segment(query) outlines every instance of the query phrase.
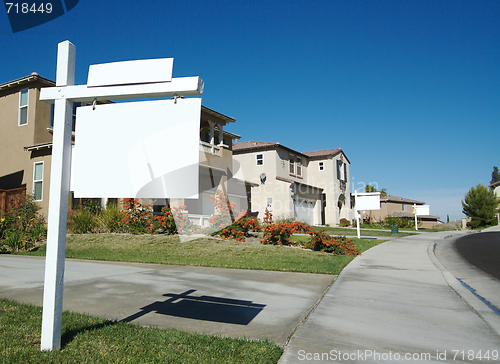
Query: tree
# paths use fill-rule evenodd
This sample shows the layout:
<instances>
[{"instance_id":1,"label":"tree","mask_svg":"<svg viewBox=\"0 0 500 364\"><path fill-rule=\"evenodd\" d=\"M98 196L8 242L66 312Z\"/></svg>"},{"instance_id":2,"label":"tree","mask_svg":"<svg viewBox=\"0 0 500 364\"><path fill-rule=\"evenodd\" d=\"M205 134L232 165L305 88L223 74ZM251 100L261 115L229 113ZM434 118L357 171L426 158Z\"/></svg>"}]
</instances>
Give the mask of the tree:
<instances>
[{"instance_id":1,"label":"tree","mask_svg":"<svg viewBox=\"0 0 500 364\"><path fill-rule=\"evenodd\" d=\"M475 187L471 188L465 197L465 201L462 200L463 213L473 220L467 225L474 228L493 224L495 218L498 201L493 191L480 184Z\"/></svg>"},{"instance_id":2,"label":"tree","mask_svg":"<svg viewBox=\"0 0 500 364\"><path fill-rule=\"evenodd\" d=\"M499 168L495 166L493 167L492 178L490 184L494 184L492 183L496 182L500 181L500 173L498 169Z\"/></svg>"},{"instance_id":3,"label":"tree","mask_svg":"<svg viewBox=\"0 0 500 364\"><path fill-rule=\"evenodd\" d=\"M380 197L383 198L387 196L387 193L385 188L384 188L379 191L377 189L374 185L367 184L365 188L365 192L380 192Z\"/></svg>"}]
</instances>

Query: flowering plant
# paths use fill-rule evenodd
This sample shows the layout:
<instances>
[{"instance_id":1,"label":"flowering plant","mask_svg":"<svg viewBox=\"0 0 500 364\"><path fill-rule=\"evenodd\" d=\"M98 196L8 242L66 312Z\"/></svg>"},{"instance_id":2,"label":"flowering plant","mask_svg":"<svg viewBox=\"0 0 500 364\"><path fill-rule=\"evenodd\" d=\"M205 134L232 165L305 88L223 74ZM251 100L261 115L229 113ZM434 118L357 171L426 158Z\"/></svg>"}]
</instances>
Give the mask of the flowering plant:
<instances>
[{"instance_id":1,"label":"flowering plant","mask_svg":"<svg viewBox=\"0 0 500 364\"><path fill-rule=\"evenodd\" d=\"M360 255L355 245L349 240L344 236L339 236L333 237L325 234L323 229L320 232L314 231L310 234L311 236L311 242L305 245L315 251L320 251L342 255L348 255L355 256Z\"/></svg>"},{"instance_id":2,"label":"flowering plant","mask_svg":"<svg viewBox=\"0 0 500 364\"><path fill-rule=\"evenodd\" d=\"M215 212L209 220L210 225L211 225L208 231L214 231L212 235L218 235L224 239L228 239L233 238L238 241L245 241L245 237L249 236L248 232L251 230L255 231L259 229L258 221L253 217L248 217L246 211L242 209L239 213L235 214L236 204L229 201L222 191L218 190L211 198L212 203L214 203Z\"/></svg>"},{"instance_id":3,"label":"flowering plant","mask_svg":"<svg viewBox=\"0 0 500 364\"><path fill-rule=\"evenodd\" d=\"M313 231L311 226L307 224L297 221L291 223L287 222L275 223L277 224L270 223L266 224L263 229L263 238L261 242L264 244L281 245L296 245L291 241L291 236L295 233L305 233L309 234Z\"/></svg>"}]
</instances>

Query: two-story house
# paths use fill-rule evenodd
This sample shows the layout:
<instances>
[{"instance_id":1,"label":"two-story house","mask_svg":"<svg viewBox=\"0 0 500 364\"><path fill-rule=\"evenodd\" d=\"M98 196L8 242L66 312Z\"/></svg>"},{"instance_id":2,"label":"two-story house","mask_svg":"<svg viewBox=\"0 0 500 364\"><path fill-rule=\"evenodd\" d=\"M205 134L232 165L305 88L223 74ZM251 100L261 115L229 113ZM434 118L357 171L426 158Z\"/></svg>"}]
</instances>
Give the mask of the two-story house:
<instances>
[{"instance_id":1,"label":"two-story house","mask_svg":"<svg viewBox=\"0 0 500 364\"><path fill-rule=\"evenodd\" d=\"M51 106L39 101L40 88L56 86L54 82L40 76L33 72L30 76L0 84L0 124L1 128L0 141L0 190L7 191L26 189L27 194L32 194L41 207L41 212L47 216L49 191L48 182L50 178L52 136L49 131L51 115Z\"/></svg>"},{"instance_id":2,"label":"two-story house","mask_svg":"<svg viewBox=\"0 0 500 364\"><path fill-rule=\"evenodd\" d=\"M337 226L342 218L351 220L353 215L349 190L349 167L350 163L341 148L308 152L299 152L276 142L249 141L233 144L233 150L234 168L239 170L238 176L242 179L250 181L254 184L251 190L250 210L257 213L259 218L263 220L266 209L272 212L275 220L283 218L292 218L314 225L326 225Z\"/></svg>"},{"instance_id":3,"label":"two-story house","mask_svg":"<svg viewBox=\"0 0 500 364\"><path fill-rule=\"evenodd\" d=\"M53 124L53 106L39 100L41 87L55 87L55 82L34 73L26 77L0 84L0 124L2 132L0 136L0 200L0 208L6 204L3 200L10 191L21 191L33 195L35 200L41 208L41 213L47 217L48 210L52 144ZM246 208L248 184L232 178L232 140L241 138L239 136L222 130L228 124L236 120L202 105L200 125L200 144L199 148L200 158L200 196L199 200L146 201L146 203L159 204L186 205L190 219L199 225L206 225L209 217L214 211L214 207L210 200L210 196L217 188L221 189L242 208ZM80 203L80 199L75 199L70 195L69 203L70 207ZM80 103L75 103L73 112L75 116ZM102 202L104 206L107 199L101 199L93 202ZM177 158L174 154L171 158Z\"/></svg>"}]
</instances>

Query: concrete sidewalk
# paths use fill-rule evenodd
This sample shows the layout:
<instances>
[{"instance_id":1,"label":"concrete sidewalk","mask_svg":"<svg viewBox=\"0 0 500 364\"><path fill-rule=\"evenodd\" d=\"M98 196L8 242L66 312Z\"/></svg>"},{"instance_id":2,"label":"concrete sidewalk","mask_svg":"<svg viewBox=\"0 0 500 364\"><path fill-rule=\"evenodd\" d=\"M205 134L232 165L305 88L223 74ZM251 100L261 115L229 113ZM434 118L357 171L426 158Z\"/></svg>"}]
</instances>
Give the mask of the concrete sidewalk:
<instances>
[{"instance_id":1,"label":"concrete sidewalk","mask_svg":"<svg viewBox=\"0 0 500 364\"><path fill-rule=\"evenodd\" d=\"M337 276L329 275L178 266L90 261L66 259L63 309L115 320L122 320L146 326L171 327L187 331L235 337L258 339L269 339L282 347L294 330L334 281ZM2 254L0 258L0 297L42 306L45 258L6 255Z\"/></svg>"},{"instance_id":2,"label":"concrete sidewalk","mask_svg":"<svg viewBox=\"0 0 500 364\"><path fill-rule=\"evenodd\" d=\"M370 249L348 265L314 311L297 331L286 347L279 364L300 363L329 363L434 362L458 363L462 362L487 363L500 362L492 359L493 350L500 351L500 342L498 318L488 307L462 285L435 257L435 246L462 234L461 232L443 232L439 233L426 233L390 241ZM500 282L492 280L486 289L500 292ZM476 355L485 355L489 350L490 360L479 360ZM453 254L449 251L440 250L440 256ZM474 353L474 359L468 360L469 353Z\"/></svg>"}]
</instances>

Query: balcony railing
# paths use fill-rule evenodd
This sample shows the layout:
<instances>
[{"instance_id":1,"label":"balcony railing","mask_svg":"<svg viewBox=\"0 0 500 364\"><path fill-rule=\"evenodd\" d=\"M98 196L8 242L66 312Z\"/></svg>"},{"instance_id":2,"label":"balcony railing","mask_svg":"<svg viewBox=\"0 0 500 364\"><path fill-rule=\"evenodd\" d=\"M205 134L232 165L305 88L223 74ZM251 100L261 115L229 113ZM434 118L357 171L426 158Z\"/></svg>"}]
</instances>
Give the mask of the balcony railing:
<instances>
[{"instance_id":1,"label":"balcony railing","mask_svg":"<svg viewBox=\"0 0 500 364\"><path fill-rule=\"evenodd\" d=\"M211 154L215 155L219 155L220 146L216 145L212 145L209 143L202 141L200 141L200 151Z\"/></svg>"}]
</instances>

